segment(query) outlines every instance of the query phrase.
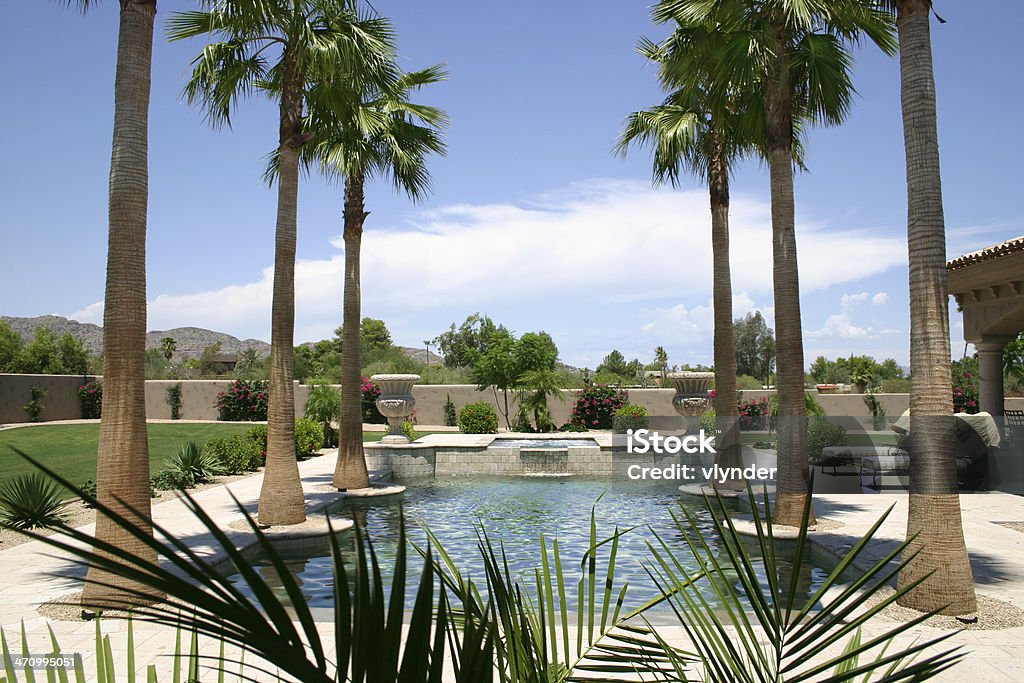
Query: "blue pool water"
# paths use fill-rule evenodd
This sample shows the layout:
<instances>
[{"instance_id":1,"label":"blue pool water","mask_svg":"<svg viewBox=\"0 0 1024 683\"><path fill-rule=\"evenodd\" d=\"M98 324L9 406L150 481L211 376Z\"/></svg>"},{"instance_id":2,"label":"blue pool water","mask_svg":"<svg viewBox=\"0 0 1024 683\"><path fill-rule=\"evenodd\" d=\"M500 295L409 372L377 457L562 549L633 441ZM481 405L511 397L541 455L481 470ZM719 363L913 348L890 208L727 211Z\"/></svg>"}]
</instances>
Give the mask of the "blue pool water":
<instances>
[{"instance_id":1,"label":"blue pool water","mask_svg":"<svg viewBox=\"0 0 1024 683\"><path fill-rule=\"evenodd\" d=\"M637 482L626 479L564 478L445 479L409 484L405 495L340 503L332 514L355 519L371 538L386 570L393 560L401 515L405 515L408 535L422 547L426 539L420 525L428 526L463 572L483 583L476 525L481 523L495 544L502 543L512 572L532 578L534 568L540 566L538 538L558 536L567 588L573 593L580 574L580 560L589 544L591 507L595 509L599 540L616 529L636 528L621 538L616 563L616 586L629 581L626 607L635 607L660 594L643 567L651 559L646 543L655 541L655 532L687 566L696 566L685 544L683 533L699 534L708 539L713 553L718 551L710 515L698 499L680 495L675 486L661 482ZM298 578L308 602L314 607L331 607L333 586L328 540L296 550L281 549L289 571ZM829 572L823 567L808 565L801 573L801 590L806 594L818 587ZM672 510L679 516L681 502L696 516L696 526L681 531L672 520ZM410 584L415 584L422 559L410 550ZM254 557L252 561L269 580L275 571L263 558ZM351 548L351 532L343 532L343 548ZM598 573L603 577L605 564L599 560ZM247 591L238 574L231 578ZM411 589L406 596L411 607Z\"/></svg>"},{"instance_id":2,"label":"blue pool water","mask_svg":"<svg viewBox=\"0 0 1024 683\"><path fill-rule=\"evenodd\" d=\"M598 445L594 439L582 438L554 438L550 439L528 438L515 439L509 438L499 438L491 442L490 447L513 447L535 449L565 449L569 447L597 447Z\"/></svg>"}]
</instances>

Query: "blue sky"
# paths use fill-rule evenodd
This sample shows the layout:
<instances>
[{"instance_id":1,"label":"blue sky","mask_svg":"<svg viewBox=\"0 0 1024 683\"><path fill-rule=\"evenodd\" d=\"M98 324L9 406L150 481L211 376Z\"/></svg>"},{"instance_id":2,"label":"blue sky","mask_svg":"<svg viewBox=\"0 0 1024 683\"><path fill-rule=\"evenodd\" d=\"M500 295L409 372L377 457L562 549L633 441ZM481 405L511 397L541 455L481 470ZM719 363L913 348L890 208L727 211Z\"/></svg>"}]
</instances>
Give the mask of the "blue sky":
<instances>
[{"instance_id":1,"label":"blue sky","mask_svg":"<svg viewBox=\"0 0 1024 683\"><path fill-rule=\"evenodd\" d=\"M448 157L433 160L434 194L416 206L380 181L369 186L363 256L363 314L385 319L397 343L416 347L477 310L519 332L550 331L568 364L594 367L612 347L648 362L656 345L666 346L672 364L711 362L710 234L706 190L694 179L681 190L650 188L648 153L638 149L622 160L610 152L627 112L661 101L654 73L633 50L638 37L663 35L648 19L648 3L617 0L434 3L378 0L375 4L397 27L403 68L447 63L451 80L422 93L419 99L445 108L451 116ZM0 109L9 155L0 194L4 265L0 275L0 315L28 316L53 313L101 323L117 2L110 0L84 16L52 1L4 2L0 14L4 25L25 27L7 36L10 57L0 65L7 92ZM261 182L262 158L276 142L275 107L262 100L242 102L231 130L214 131L179 96L191 59L202 48L199 42L168 44L162 39L164 19L190 2L161 2L152 87L148 268L151 330L196 324L244 337L268 338L275 193ZM862 353L908 361L904 167L897 63L867 48L859 52L854 79L860 94L847 125L810 133L806 173L797 177L796 192L806 357ZM989 0L984 13L971 11L973 3L938 0L936 8L949 23L933 26L944 195L950 258L1024 233L1024 210L1019 199L1020 36L1024 34L1024 8L1017 0ZM340 189L313 177L300 186L296 341L327 337L341 320ZM766 170L753 161L739 170L733 184L733 270L736 311L772 310L768 186ZM953 310L953 354L963 353L959 322Z\"/></svg>"}]
</instances>

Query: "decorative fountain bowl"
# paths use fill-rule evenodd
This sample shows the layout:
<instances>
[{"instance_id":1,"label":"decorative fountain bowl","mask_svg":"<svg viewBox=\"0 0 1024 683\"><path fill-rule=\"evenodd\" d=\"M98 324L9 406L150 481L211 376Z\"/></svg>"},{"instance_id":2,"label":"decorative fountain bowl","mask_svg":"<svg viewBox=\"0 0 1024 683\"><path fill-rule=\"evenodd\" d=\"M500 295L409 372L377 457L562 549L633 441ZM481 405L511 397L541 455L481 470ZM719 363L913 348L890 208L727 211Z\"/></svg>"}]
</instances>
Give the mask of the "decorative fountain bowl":
<instances>
[{"instance_id":1,"label":"decorative fountain bowl","mask_svg":"<svg viewBox=\"0 0 1024 683\"><path fill-rule=\"evenodd\" d=\"M667 374L667 379L672 382L676 392L672 399L673 406L677 413L686 419L686 432L693 431L696 420L709 408L709 387L715 376L714 372L682 371Z\"/></svg>"},{"instance_id":2,"label":"decorative fountain bowl","mask_svg":"<svg viewBox=\"0 0 1024 683\"><path fill-rule=\"evenodd\" d=\"M369 379L380 387L380 394L376 401L377 408L387 419L389 427L388 434L382 438L381 443L400 445L411 443L409 439L404 435L401 429L401 424L412 412L415 406L415 400L412 394L412 387L422 378L417 374L376 374Z\"/></svg>"}]
</instances>

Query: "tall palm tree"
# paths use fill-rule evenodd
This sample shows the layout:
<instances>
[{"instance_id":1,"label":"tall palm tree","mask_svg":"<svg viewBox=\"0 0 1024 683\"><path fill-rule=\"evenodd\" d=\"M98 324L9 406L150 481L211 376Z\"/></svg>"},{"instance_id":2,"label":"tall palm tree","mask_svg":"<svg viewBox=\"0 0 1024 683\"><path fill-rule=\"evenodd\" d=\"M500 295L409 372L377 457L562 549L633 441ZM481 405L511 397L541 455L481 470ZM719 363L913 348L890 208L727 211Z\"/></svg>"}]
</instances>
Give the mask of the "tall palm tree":
<instances>
[{"instance_id":1,"label":"tall palm tree","mask_svg":"<svg viewBox=\"0 0 1024 683\"><path fill-rule=\"evenodd\" d=\"M368 214L364 202L364 187L367 180L377 175L389 176L396 189L404 192L415 201L429 191L430 177L426 167L426 157L431 153L444 154L446 148L440 132L447 123L447 115L440 109L411 102L408 97L412 91L446 79L444 68L434 67L403 74L394 69L394 78L367 78L346 74L321 80L310 93L310 130L316 131L318 143L310 150L312 159L328 177L344 178L343 236L345 248L342 341L341 400L339 423L339 450L333 483L340 491L368 487L368 476L363 449L361 399L361 352L359 335L361 321L360 254L363 225Z\"/></svg>"},{"instance_id":2,"label":"tall palm tree","mask_svg":"<svg viewBox=\"0 0 1024 683\"><path fill-rule=\"evenodd\" d=\"M104 389L97 455L96 494L100 501L122 515L129 515L127 508L135 509L137 526L152 535L145 401L146 268L145 256L148 194L148 121L155 0L121 0L114 91L114 118L108 206L108 249L104 309L103 365ZM158 600L162 595L140 583L89 564L82 596L82 607L101 609ZM155 552L105 515L97 516L96 540L156 560ZM89 0L65 0L85 11L96 3Z\"/></svg>"},{"instance_id":3,"label":"tall palm tree","mask_svg":"<svg viewBox=\"0 0 1024 683\"><path fill-rule=\"evenodd\" d=\"M762 114L754 92L743 93L736 88L716 88L714 64L722 57L724 34L699 26L678 25L671 36L658 44L643 40L637 51L657 64L663 88L673 90L661 105L630 114L616 149L623 154L631 142L654 147L653 174L655 183L669 182L676 187L683 172L688 171L707 182L710 200L713 258L713 280L715 395L717 464L724 468L742 467L738 425L736 354L733 330L731 273L729 259L729 179L734 160L752 153ZM664 349L660 347L655 351L663 367L668 362ZM743 483L729 479L725 488L738 488Z\"/></svg>"},{"instance_id":4,"label":"tall palm tree","mask_svg":"<svg viewBox=\"0 0 1024 683\"><path fill-rule=\"evenodd\" d=\"M850 76L852 61L851 46L865 36L889 54L896 50L891 17L879 7L877 0L723 0L713 3L702 0L663 0L653 9L656 20L675 20L685 25L703 25L730 35L715 88L743 82L755 85L761 92L764 114L765 155L770 177L773 251L773 279L777 351L776 355L779 416L778 446L779 464L774 520L781 525L800 525L809 490L803 348L795 228L795 203L793 185L794 149L804 122L838 126L848 114L854 90Z\"/></svg>"},{"instance_id":5,"label":"tall palm tree","mask_svg":"<svg viewBox=\"0 0 1024 683\"><path fill-rule=\"evenodd\" d=\"M304 499L294 449L294 389L293 385L294 283L300 150L312 139L303 124L309 74L354 73L389 63L394 51L390 25L376 17L360 14L354 0L214 0L207 11L178 12L169 22L169 36L173 41L208 35L215 38L193 62L193 71L185 90L189 103L199 102L213 125L229 124L237 99L256 92L267 94L279 104L278 159L278 202L276 223L269 381L267 460L258 509L260 523L274 525L296 524L305 520Z\"/></svg>"},{"instance_id":6,"label":"tall palm tree","mask_svg":"<svg viewBox=\"0 0 1024 683\"><path fill-rule=\"evenodd\" d=\"M918 556L899 573L900 586L925 581L899 599L901 604L924 612L942 608L945 614L960 615L973 614L977 609L971 566L965 546L953 448L953 419L944 221L937 136L936 105L929 20L930 0L895 0L900 52L901 95L906 155L910 315L911 411L911 453L907 556Z\"/></svg>"}]
</instances>

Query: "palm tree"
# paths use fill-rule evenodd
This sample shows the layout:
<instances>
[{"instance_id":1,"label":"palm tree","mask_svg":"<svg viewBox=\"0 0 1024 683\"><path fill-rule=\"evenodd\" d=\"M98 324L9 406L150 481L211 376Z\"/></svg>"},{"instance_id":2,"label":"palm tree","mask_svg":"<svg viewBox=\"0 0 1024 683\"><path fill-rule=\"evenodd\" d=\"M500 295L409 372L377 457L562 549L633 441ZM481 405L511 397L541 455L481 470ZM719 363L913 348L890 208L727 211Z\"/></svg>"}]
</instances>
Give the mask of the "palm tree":
<instances>
[{"instance_id":1,"label":"palm tree","mask_svg":"<svg viewBox=\"0 0 1024 683\"><path fill-rule=\"evenodd\" d=\"M121 0L114 91L114 118L108 206L108 248L104 310L103 362L104 390L97 456L96 497L113 511L130 516L129 508L135 511L135 524L147 534L152 535L145 401L146 270L145 256L148 192L148 120L155 0ZM137 581L101 568L102 564L90 562L81 599L83 607L99 609L160 600L161 594ZM155 551L105 515L97 515L96 541L156 560ZM96 3L90 0L66 0L65 4L75 4L84 11Z\"/></svg>"},{"instance_id":2,"label":"palm tree","mask_svg":"<svg viewBox=\"0 0 1024 683\"><path fill-rule=\"evenodd\" d=\"M953 448L953 422L944 223L937 138L936 105L929 20L930 0L895 0L900 52L901 94L905 144L908 204L909 293L910 297L911 431L910 492L905 559L917 555L899 574L900 587L924 581L899 599L900 604L925 612L941 608L944 614L961 615L976 613L977 607L971 568L964 538Z\"/></svg>"},{"instance_id":3,"label":"palm tree","mask_svg":"<svg viewBox=\"0 0 1024 683\"><path fill-rule=\"evenodd\" d=\"M255 349L250 347L239 353L236 362L236 369L243 373L247 373L253 371L262 359L262 355Z\"/></svg>"},{"instance_id":4,"label":"palm tree","mask_svg":"<svg viewBox=\"0 0 1024 683\"><path fill-rule=\"evenodd\" d=\"M724 34L698 26L678 25L671 36L658 44L642 41L638 51L659 66L659 78L664 88L673 90L661 105L630 114L617 148L623 153L631 142L654 146L653 174L655 183L669 181L675 188L683 171L689 171L707 182L710 199L713 257L714 357L716 391L717 461L722 468L742 467L738 426L736 354L733 331L731 274L729 260L729 178L734 161L754 151L761 115L759 104L753 92L743 92L736 88L716 89L714 64L722 57ZM660 345L655 352L657 361L664 369L668 356ZM737 488L743 483L731 479L725 487Z\"/></svg>"},{"instance_id":5,"label":"palm tree","mask_svg":"<svg viewBox=\"0 0 1024 683\"><path fill-rule=\"evenodd\" d=\"M375 17L359 15L354 0L215 0L208 11L179 12L169 21L169 38L177 40L209 35L215 38L193 62L193 72L184 92L191 103L199 102L213 125L229 124L237 99L259 91L275 99L280 107L277 158L278 205L276 222L269 383L267 459L258 510L260 523L274 525L295 524L305 520L304 499L294 449L293 339L294 335L294 276L300 151L312 137L303 124L309 75L371 70L390 61L393 51L390 25Z\"/></svg>"},{"instance_id":6,"label":"palm tree","mask_svg":"<svg viewBox=\"0 0 1024 683\"><path fill-rule=\"evenodd\" d=\"M395 67L392 78L367 78L350 75L323 79L310 94L310 129L317 132L317 143L310 151L311 157L329 178L342 177L344 182L343 236L345 247L342 341L341 402L339 421L339 450L333 483L339 490L356 489L369 486L362 439L360 326L361 322L360 254L363 225L367 215L364 204L365 181L377 175L389 175L396 189L404 192L415 201L423 197L429 188L430 179L425 160L431 152L443 154L446 148L439 131L447 124L447 116L439 109L410 102L409 92L447 78L444 69L437 66L401 75Z\"/></svg>"},{"instance_id":7,"label":"palm tree","mask_svg":"<svg viewBox=\"0 0 1024 683\"><path fill-rule=\"evenodd\" d=\"M555 427L552 420L548 399L554 397L561 401L565 400L562 390L566 388L565 384L562 379L552 367L526 371L520 378L521 387L519 398L519 404L520 410L528 411L533 414L534 423L538 431L543 432L552 431Z\"/></svg>"},{"instance_id":8,"label":"palm tree","mask_svg":"<svg viewBox=\"0 0 1024 683\"><path fill-rule=\"evenodd\" d=\"M847 115L854 91L850 76L852 60L851 45L865 36L890 55L896 50L891 17L879 7L877 0L722 0L713 4L702 0L663 0L653 9L656 21L676 20L685 25L702 25L729 35L714 88L721 89L737 83L747 83L760 90L764 115L764 151L770 175L773 251L773 274L777 352L777 385L780 420L778 438L779 465L774 519L778 524L799 526L809 491L803 349L797 261L793 180L794 152L804 122L838 126Z\"/></svg>"},{"instance_id":9,"label":"palm tree","mask_svg":"<svg viewBox=\"0 0 1024 683\"><path fill-rule=\"evenodd\" d=\"M166 361L170 362L176 349L176 340L170 337L163 337L160 342L162 354Z\"/></svg>"}]
</instances>

